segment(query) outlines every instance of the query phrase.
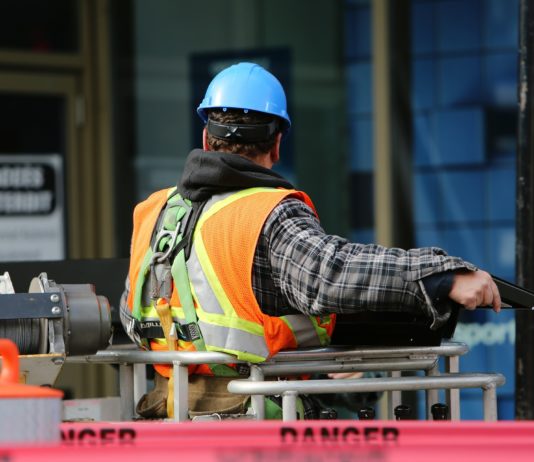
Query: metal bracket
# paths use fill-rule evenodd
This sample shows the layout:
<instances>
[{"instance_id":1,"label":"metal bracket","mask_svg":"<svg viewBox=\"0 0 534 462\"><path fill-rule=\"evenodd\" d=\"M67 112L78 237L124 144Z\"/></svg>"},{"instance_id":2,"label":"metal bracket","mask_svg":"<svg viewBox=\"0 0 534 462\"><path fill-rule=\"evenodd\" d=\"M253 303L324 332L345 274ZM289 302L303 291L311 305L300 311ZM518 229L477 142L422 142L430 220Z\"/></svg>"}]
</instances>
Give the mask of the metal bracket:
<instances>
[{"instance_id":1,"label":"metal bracket","mask_svg":"<svg viewBox=\"0 0 534 462\"><path fill-rule=\"evenodd\" d=\"M26 319L47 318L49 319L62 318L64 314L64 306L62 297L55 293L19 293L15 294L0 294L0 320L15 319Z\"/></svg>"}]
</instances>

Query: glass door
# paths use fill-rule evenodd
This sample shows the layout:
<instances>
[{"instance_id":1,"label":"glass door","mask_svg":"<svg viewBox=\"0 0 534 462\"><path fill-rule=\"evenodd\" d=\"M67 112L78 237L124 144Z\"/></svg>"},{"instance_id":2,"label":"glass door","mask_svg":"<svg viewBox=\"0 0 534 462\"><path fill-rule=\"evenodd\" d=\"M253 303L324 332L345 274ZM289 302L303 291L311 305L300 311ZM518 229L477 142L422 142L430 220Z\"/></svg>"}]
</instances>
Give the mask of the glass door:
<instances>
[{"instance_id":1,"label":"glass door","mask_svg":"<svg viewBox=\"0 0 534 462\"><path fill-rule=\"evenodd\" d=\"M43 260L65 259L77 245L79 216L80 176L77 154L76 105L76 78L72 76L44 74L0 72L0 261Z\"/></svg>"}]
</instances>

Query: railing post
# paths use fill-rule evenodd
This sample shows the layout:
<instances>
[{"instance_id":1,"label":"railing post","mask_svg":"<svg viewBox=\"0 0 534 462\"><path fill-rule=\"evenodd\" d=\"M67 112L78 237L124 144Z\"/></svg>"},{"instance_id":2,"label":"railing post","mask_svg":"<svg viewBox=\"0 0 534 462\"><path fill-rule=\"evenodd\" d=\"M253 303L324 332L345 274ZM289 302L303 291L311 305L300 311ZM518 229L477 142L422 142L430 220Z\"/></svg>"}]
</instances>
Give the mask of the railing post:
<instances>
[{"instance_id":1,"label":"railing post","mask_svg":"<svg viewBox=\"0 0 534 462\"><path fill-rule=\"evenodd\" d=\"M460 389L447 389L446 392L446 401L449 407L450 411L450 421L459 421L461 417L460 416ZM459 373L459 356L451 356L446 358L446 373Z\"/></svg>"},{"instance_id":2,"label":"railing post","mask_svg":"<svg viewBox=\"0 0 534 462\"><path fill-rule=\"evenodd\" d=\"M174 420L181 422L187 421L189 419L188 408L188 399L189 395L188 390L188 369L187 365L183 365L178 361L173 361L174 389Z\"/></svg>"},{"instance_id":3,"label":"railing post","mask_svg":"<svg viewBox=\"0 0 534 462\"><path fill-rule=\"evenodd\" d=\"M483 396L484 418L485 421L497 421L497 403L496 388L494 384L491 384L483 389Z\"/></svg>"},{"instance_id":4,"label":"railing post","mask_svg":"<svg viewBox=\"0 0 534 462\"><path fill-rule=\"evenodd\" d=\"M283 421L293 421L297 420L297 409L296 409L298 393L295 391L287 391L282 394L282 403Z\"/></svg>"},{"instance_id":5,"label":"railing post","mask_svg":"<svg viewBox=\"0 0 534 462\"><path fill-rule=\"evenodd\" d=\"M431 406L439 401L439 390L426 390L426 414L427 420L432 420ZM426 376L439 376L439 366L437 360L432 368L425 371Z\"/></svg>"},{"instance_id":6,"label":"railing post","mask_svg":"<svg viewBox=\"0 0 534 462\"><path fill-rule=\"evenodd\" d=\"M147 391L146 365L147 364L133 364L133 402L134 408L141 398Z\"/></svg>"},{"instance_id":7,"label":"railing post","mask_svg":"<svg viewBox=\"0 0 534 462\"><path fill-rule=\"evenodd\" d=\"M120 415L121 421L125 421L132 420L134 413L134 397L133 374L133 368L132 364L120 364L119 369L120 402Z\"/></svg>"},{"instance_id":8,"label":"railing post","mask_svg":"<svg viewBox=\"0 0 534 462\"><path fill-rule=\"evenodd\" d=\"M265 420L265 395L251 395L251 406L254 411L256 420ZM259 366L255 365L250 365L250 381L264 381L264 376L263 372Z\"/></svg>"},{"instance_id":9,"label":"railing post","mask_svg":"<svg viewBox=\"0 0 534 462\"><path fill-rule=\"evenodd\" d=\"M387 395L388 415L388 420L393 420L395 419L394 415L394 411L395 407L401 404L401 391L388 391L386 397ZM401 377L401 371L390 371L389 376L393 378L397 378Z\"/></svg>"}]
</instances>

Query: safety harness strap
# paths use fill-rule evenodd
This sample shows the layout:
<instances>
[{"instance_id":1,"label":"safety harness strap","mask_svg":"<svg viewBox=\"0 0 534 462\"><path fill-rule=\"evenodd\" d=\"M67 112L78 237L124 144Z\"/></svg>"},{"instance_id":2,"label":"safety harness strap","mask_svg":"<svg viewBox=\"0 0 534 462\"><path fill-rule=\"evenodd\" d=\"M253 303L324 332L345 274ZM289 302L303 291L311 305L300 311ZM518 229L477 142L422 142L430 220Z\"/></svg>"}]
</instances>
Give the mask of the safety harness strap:
<instances>
[{"instance_id":1,"label":"safety harness strap","mask_svg":"<svg viewBox=\"0 0 534 462\"><path fill-rule=\"evenodd\" d=\"M198 319L191 291L184 251L188 243L184 234L193 209L190 202L183 199L175 190L169 197L163 212L163 220L160 220L155 230L156 237L152 247L152 257L149 264L150 268L150 290L153 305L162 298L170 300L172 293L171 277L177 291L185 317L185 324L174 323L178 338L193 343L197 351L207 351L198 323ZM239 375L237 371L226 365L209 364L208 366L214 375L221 376L235 376ZM158 331L159 338L165 337L161 324L147 326L143 329L142 323L138 322L139 329L152 334Z\"/></svg>"}]
</instances>

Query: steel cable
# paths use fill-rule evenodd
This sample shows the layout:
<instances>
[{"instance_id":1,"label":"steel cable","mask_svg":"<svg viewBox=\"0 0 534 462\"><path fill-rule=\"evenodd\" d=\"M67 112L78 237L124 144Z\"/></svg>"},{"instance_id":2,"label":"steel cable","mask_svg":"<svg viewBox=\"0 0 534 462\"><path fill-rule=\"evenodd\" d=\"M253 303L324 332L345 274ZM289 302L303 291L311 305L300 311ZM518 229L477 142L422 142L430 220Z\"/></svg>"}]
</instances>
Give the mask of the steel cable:
<instances>
[{"instance_id":1,"label":"steel cable","mask_svg":"<svg viewBox=\"0 0 534 462\"><path fill-rule=\"evenodd\" d=\"M16 319L12 320L0 320L0 338L6 338L12 340L18 347L20 354L35 354L39 353L40 332L40 326L39 319Z\"/></svg>"}]
</instances>

